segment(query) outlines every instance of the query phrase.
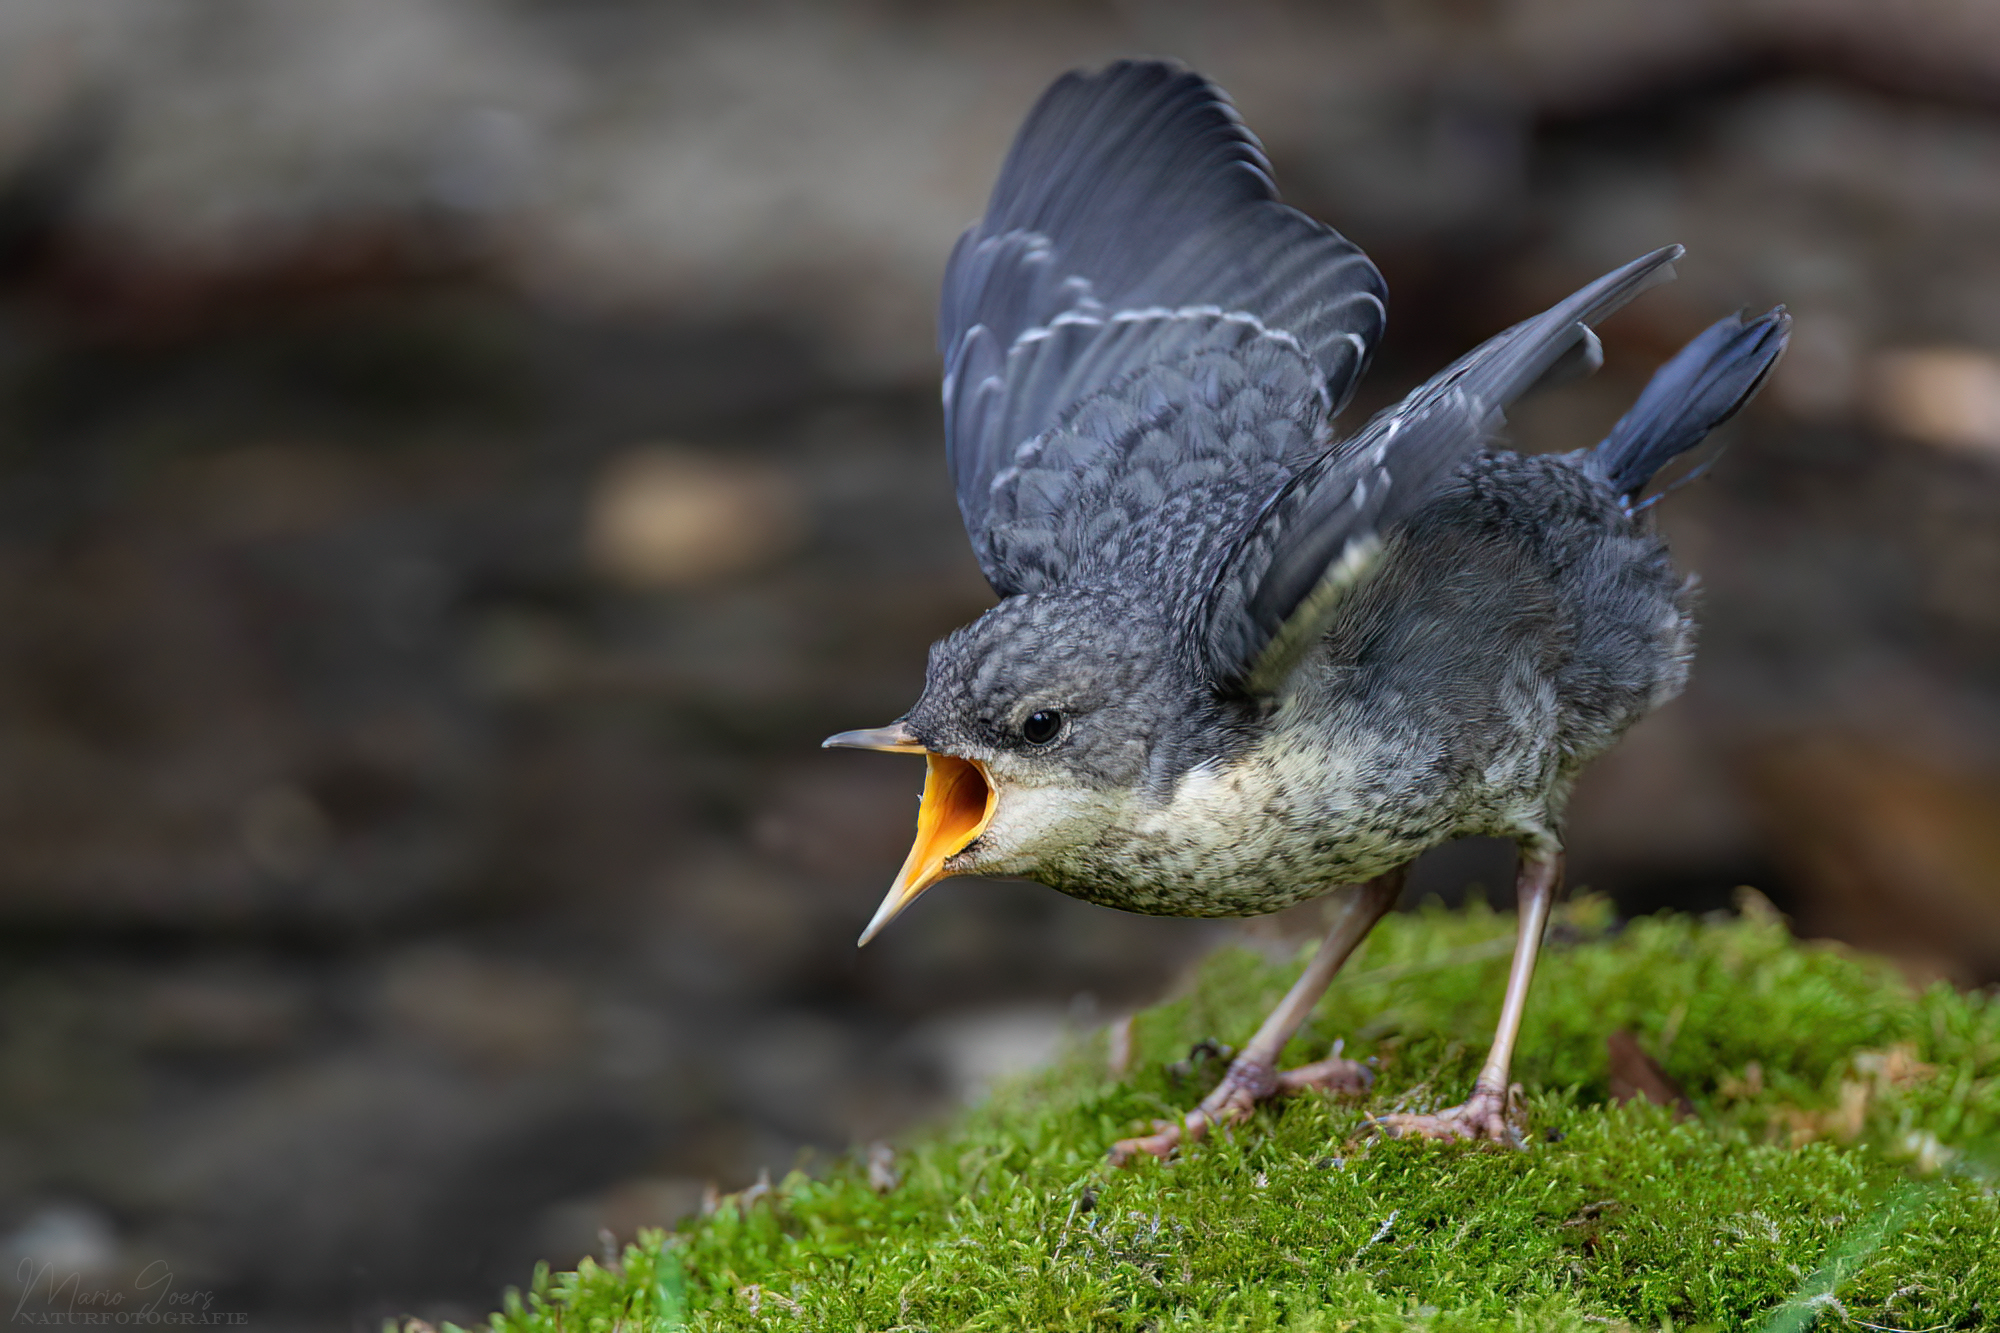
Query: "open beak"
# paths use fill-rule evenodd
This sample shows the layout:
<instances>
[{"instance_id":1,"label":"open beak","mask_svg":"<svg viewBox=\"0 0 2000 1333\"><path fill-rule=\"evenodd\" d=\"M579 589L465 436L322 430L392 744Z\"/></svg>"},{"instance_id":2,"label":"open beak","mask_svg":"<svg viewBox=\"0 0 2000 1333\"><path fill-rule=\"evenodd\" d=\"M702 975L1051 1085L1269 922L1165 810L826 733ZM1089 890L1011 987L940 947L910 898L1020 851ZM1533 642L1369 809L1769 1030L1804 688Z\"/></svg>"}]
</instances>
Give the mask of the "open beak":
<instances>
[{"instance_id":1,"label":"open beak","mask_svg":"<svg viewBox=\"0 0 2000 1333\"><path fill-rule=\"evenodd\" d=\"M841 732L822 741L822 748L852 748L904 753L926 753L925 748L901 721L884 727Z\"/></svg>"},{"instance_id":2,"label":"open beak","mask_svg":"<svg viewBox=\"0 0 2000 1333\"><path fill-rule=\"evenodd\" d=\"M915 842L893 885L856 944L865 945L930 886L947 876L945 862L976 840L991 823L998 797L983 765L976 761L926 750L900 723L880 729L842 733L826 740L823 745L925 754L927 767Z\"/></svg>"}]
</instances>

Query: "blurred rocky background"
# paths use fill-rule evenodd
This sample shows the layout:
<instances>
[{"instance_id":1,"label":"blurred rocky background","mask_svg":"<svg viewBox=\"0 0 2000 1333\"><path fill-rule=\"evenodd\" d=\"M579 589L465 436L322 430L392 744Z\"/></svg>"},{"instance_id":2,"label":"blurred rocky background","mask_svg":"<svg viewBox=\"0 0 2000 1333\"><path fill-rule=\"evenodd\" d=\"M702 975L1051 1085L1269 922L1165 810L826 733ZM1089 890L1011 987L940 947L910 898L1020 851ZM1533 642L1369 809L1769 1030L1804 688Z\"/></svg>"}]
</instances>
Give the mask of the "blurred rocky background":
<instances>
[{"instance_id":1,"label":"blurred rocky background","mask_svg":"<svg viewBox=\"0 0 2000 1333\"><path fill-rule=\"evenodd\" d=\"M1678 342L1730 308L1790 304L1795 347L1720 466L1658 511L1708 607L1696 685L1588 778L1575 806L1573 876L1635 911L1723 906L1738 883L1761 885L1807 932L1893 953L1918 977L2000 977L2000 12L1975 0L1561 0L1400 3L656 4L625 0L7 0L0 7L0 1282L21 1282L24 1259L114 1285L155 1260L263 1328L357 1328L399 1311L470 1321L544 1257L562 1264L801 1157L888 1135L1048 1050L1060 1029L1152 997L1219 928L1118 916L1029 885L958 883L937 892L862 955L851 944L904 850L919 773L911 760L815 750L827 732L890 720L915 697L927 641L989 600L958 529L939 450L930 314L940 267L1031 99L1060 70L1133 52L1178 54L1224 82L1268 145L1289 198L1365 244L1391 280L1391 335L1356 419L1478 339L1650 246L1687 243L1681 277L1610 324L1603 375L1519 414L1524 448L1587 444ZM1505 849L1473 844L1434 855L1413 893L1508 895Z\"/></svg>"}]
</instances>

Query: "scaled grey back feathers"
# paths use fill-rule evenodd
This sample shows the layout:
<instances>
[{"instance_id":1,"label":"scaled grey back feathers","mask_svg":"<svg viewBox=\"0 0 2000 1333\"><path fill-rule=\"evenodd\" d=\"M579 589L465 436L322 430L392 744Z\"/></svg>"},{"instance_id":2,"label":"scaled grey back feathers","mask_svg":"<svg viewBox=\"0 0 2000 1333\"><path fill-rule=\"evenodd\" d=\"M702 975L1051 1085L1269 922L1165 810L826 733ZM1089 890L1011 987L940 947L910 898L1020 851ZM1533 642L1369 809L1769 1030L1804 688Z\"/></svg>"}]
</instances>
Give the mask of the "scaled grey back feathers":
<instances>
[{"instance_id":1,"label":"scaled grey back feathers","mask_svg":"<svg viewBox=\"0 0 2000 1333\"><path fill-rule=\"evenodd\" d=\"M1226 693L1274 692L1297 655L1324 630L1347 586L1369 569L1368 553L1498 430L1505 407L1540 380L1596 360L1590 325L1671 272L1674 247L1641 258L1473 351L1345 444L1332 441L1329 419L1350 396L1384 326L1384 286L1376 269L1345 237L1278 202L1265 158L1220 91L1190 72L1160 62L1120 62L1095 75L1065 75L1036 104L1008 156L983 221L963 235L948 265L940 316L947 450L962 513L984 573L1002 597L1080 588L1147 589L1172 622L1189 665Z\"/></svg>"}]
</instances>

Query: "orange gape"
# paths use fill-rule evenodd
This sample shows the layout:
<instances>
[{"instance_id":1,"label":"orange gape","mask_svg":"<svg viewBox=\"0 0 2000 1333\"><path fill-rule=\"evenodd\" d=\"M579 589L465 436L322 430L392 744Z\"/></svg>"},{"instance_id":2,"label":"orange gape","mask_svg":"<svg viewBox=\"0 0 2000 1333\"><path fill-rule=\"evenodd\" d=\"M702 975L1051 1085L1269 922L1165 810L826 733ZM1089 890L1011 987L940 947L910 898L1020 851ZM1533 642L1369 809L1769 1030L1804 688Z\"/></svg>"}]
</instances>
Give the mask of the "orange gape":
<instances>
[{"instance_id":1,"label":"orange gape","mask_svg":"<svg viewBox=\"0 0 2000 1333\"><path fill-rule=\"evenodd\" d=\"M863 944L898 914L918 895L946 875L944 863L983 833L992 818L997 801L994 789L978 762L927 751L927 770L915 841L886 902L861 938Z\"/></svg>"}]
</instances>

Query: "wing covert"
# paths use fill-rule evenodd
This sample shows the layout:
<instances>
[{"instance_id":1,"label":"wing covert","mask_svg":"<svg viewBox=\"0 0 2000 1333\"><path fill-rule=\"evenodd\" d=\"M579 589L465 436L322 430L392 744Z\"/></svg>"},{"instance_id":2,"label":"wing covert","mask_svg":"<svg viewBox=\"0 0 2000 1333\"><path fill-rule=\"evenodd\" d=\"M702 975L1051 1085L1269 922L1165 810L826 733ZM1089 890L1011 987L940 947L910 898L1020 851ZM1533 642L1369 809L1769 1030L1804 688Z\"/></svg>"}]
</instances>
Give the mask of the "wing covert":
<instances>
[{"instance_id":1,"label":"wing covert","mask_svg":"<svg viewBox=\"0 0 2000 1333\"><path fill-rule=\"evenodd\" d=\"M1278 202L1263 152L1218 89L1175 64L1126 61L1095 74L1072 73L1054 83L1028 116L1003 166L984 219L961 237L948 264L940 310L947 454L965 523L989 580L1004 595L1048 585L1048 562L1021 546L1021 534L996 529L996 489L1020 485L1021 451L1052 430L1073 430L1079 409L1091 398L1125 388L1159 367L1198 363L1222 342L1251 333L1302 359L1313 383L1296 410L1321 422L1344 404L1370 355L1383 323L1383 283L1366 256L1339 234ZM1064 479L1043 464L1034 482L1041 500L1064 512Z\"/></svg>"},{"instance_id":2,"label":"wing covert","mask_svg":"<svg viewBox=\"0 0 2000 1333\"><path fill-rule=\"evenodd\" d=\"M1650 286L1669 279L1682 247L1669 246L1639 258L1583 288L1552 308L1489 339L1371 421L1362 431L1295 475L1271 496L1222 563L1207 603L1204 648L1211 677L1220 687L1252 695L1276 692L1305 651L1328 629L1346 596L1371 570L1393 528L1426 501L1472 453L1497 436L1509 404L1541 385L1593 368L1600 356L1591 326Z\"/></svg>"}]
</instances>

